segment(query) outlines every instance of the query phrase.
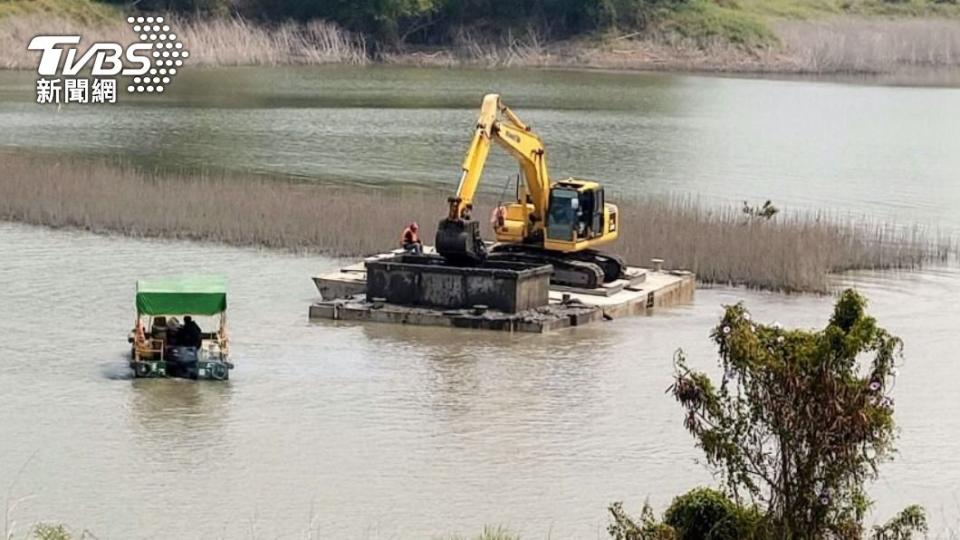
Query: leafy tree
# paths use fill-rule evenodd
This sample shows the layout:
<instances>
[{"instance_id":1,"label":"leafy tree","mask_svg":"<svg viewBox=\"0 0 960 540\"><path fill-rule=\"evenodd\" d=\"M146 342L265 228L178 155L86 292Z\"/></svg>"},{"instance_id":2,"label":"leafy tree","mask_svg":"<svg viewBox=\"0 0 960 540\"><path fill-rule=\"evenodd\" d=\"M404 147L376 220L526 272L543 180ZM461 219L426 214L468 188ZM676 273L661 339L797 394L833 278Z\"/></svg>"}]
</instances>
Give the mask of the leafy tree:
<instances>
[{"instance_id":1,"label":"leafy tree","mask_svg":"<svg viewBox=\"0 0 960 540\"><path fill-rule=\"evenodd\" d=\"M877 325L876 321L865 313L866 300L852 289L841 294L828 325L821 331L787 330L777 325L762 325L753 320L742 304L727 306L723 318L710 335L719 349L719 362L725 376L717 387L706 374L688 369L683 352L678 352L672 393L686 411L685 426L706 454L707 462L719 472L730 492L738 499L745 497L764 508L766 523L779 539L843 538L862 538L865 533L862 522L870 502L864 491L864 482L876 477L878 465L892 453L895 434L892 399L888 394L895 376L895 362L901 357L902 341ZM882 536L877 538L907 538L913 530L923 530L922 510L892 525L901 536Z\"/></svg>"},{"instance_id":2,"label":"leafy tree","mask_svg":"<svg viewBox=\"0 0 960 540\"><path fill-rule=\"evenodd\" d=\"M127 0L99 0L107 3L124 4L144 11L170 11L190 14L213 15L233 14L265 21L308 20L319 18L335 22L349 30L367 35L380 44L390 47L407 43L448 43L460 28L469 28L491 37L532 29L551 37L562 37L616 27L631 30L643 29L660 10L677 8L694 0L142 0L132 3Z\"/></svg>"},{"instance_id":3,"label":"leafy tree","mask_svg":"<svg viewBox=\"0 0 960 540\"><path fill-rule=\"evenodd\" d=\"M560 37L585 31L592 31L600 26L603 0L515 0L511 1L489 0L445 0L442 9L443 24L450 29L469 27L478 29L489 35L532 28L546 35Z\"/></svg>"},{"instance_id":4,"label":"leafy tree","mask_svg":"<svg viewBox=\"0 0 960 540\"><path fill-rule=\"evenodd\" d=\"M410 30L435 16L441 4L440 0L237 0L235 3L240 13L269 20L293 19L302 21L319 18L335 22L350 30L366 34L383 43L394 45Z\"/></svg>"},{"instance_id":5,"label":"leafy tree","mask_svg":"<svg viewBox=\"0 0 960 540\"><path fill-rule=\"evenodd\" d=\"M232 0L140 0L133 3L127 0L99 0L106 3L121 4L136 7L137 9L154 12L176 12L193 14L214 15L223 15L229 13L233 4Z\"/></svg>"},{"instance_id":6,"label":"leafy tree","mask_svg":"<svg viewBox=\"0 0 960 540\"><path fill-rule=\"evenodd\" d=\"M598 26L602 29L617 28L628 30L641 30L647 27L656 17L660 11L678 8L690 3L690 0L597 0L597 6L596 10Z\"/></svg>"}]
</instances>

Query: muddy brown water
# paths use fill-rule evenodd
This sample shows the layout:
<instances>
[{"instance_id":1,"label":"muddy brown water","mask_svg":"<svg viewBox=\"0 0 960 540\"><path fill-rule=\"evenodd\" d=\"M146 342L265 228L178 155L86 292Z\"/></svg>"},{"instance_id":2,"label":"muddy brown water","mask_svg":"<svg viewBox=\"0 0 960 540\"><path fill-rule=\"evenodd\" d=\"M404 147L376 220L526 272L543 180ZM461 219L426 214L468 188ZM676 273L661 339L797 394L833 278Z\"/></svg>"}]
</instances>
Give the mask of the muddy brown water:
<instances>
[{"instance_id":1,"label":"muddy brown water","mask_svg":"<svg viewBox=\"0 0 960 540\"><path fill-rule=\"evenodd\" d=\"M135 240L0 223L0 496L18 538L37 520L61 521L104 538L417 538L476 533L486 524L502 524L526 538L604 538L607 504L621 499L634 510L646 499L662 510L673 495L712 480L683 428L681 411L668 397L673 352L683 346L695 366L715 367L708 335L724 304L744 300L759 319L806 327L825 324L832 302L830 297L778 295L723 288L699 290L694 302L647 318L626 319L539 336L378 325L308 323L306 307L317 296L308 276L337 267L343 261L202 244ZM960 91L798 81L777 81L614 73L335 67L184 71L167 95L110 106L49 108L34 104L32 74L0 72L0 150L117 158L146 167L212 167L359 184L408 183L453 187L480 96L498 90L546 138L554 175L574 174L600 179L616 194L670 193L726 204L753 201L955 229L960 227L960 140L955 135ZM843 277L866 293L880 322L905 339L907 359L894 391L901 434L897 461L886 465L870 493L878 500L872 519L883 519L908 503L924 504L940 537L960 529L960 405L955 365L960 319L960 269L943 268L914 273L864 273ZM237 367L229 384L131 380L125 362L135 279L179 272L223 273L230 279L230 324ZM491 162L486 189L498 192L514 165L499 155Z\"/></svg>"},{"instance_id":2,"label":"muddy brown water","mask_svg":"<svg viewBox=\"0 0 960 540\"><path fill-rule=\"evenodd\" d=\"M308 275L336 267L336 260L190 243L134 240L0 223L0 427L0 486L18 532L36 520L55 520L91 530L101 538L303 538L312 530L318 538L431 538L441 534L476 533L486 524L502 524L528 538L605 538L606 504L619 499L637 509L646 498L662 509L673 495L712 480L682 426L680 408L666 395L674 349L684 347L695 365L713 369L715 359L707 335L726 302L746 301L756 317L789 325L820 326L829 315L830 297L786 296L723 288L699 290L694 303L642 318L624 319L543 336L386 325L344 325L307 322L306 308L316 294ZM960 401L955 374L959 270L942 269L908 274L859 274L855 279L880 321L905 339L907 359L894 389L901 435L898 460L883 467L881 480L871 488L881 518L908 503L925 504L937 531L956 526L960 477ZM125 363L135 279L155 274L158 259L168 272L216 272L229 277L230 325L237 368L228 383L130 379Z\"/></svg>"}]
</instances>

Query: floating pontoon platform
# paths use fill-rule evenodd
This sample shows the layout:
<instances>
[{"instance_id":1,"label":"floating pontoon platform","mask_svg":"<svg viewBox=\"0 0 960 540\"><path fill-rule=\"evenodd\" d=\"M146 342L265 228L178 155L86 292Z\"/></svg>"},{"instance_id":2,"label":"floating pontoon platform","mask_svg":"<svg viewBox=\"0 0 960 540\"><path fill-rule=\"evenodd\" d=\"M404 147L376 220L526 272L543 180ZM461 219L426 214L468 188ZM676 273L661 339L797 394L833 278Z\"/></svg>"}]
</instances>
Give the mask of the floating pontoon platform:
<instances>
[{"instance_id":1,"label":"floating pontoon platform","mask_svg":"<svg viewBox=\"0 0 960 540\"><path fill-rule=\"evenodd\" d=\"M365 321L541 333L601 321L648 314L657 309L690 302L695 291L695 275L687 271L662 269L656 259L651 269L629 267L624 278L590 290L545 285L549 273L537 268L518 271L511 277L509 268L437 268L428 261L432 250L426 248L427 257L406 257L401 249L373 256L334 272L312 277L322 299L309 307L310 320ZM438 291L449 291L450 296L466 302L479 298L482 302L459 308L446 306L436 300ZM410 301L408 292L417 286L423 296L434 300L420 305ZM376 296L367 294L368 268L371 273Z\"/></svg>"}]
</instances>

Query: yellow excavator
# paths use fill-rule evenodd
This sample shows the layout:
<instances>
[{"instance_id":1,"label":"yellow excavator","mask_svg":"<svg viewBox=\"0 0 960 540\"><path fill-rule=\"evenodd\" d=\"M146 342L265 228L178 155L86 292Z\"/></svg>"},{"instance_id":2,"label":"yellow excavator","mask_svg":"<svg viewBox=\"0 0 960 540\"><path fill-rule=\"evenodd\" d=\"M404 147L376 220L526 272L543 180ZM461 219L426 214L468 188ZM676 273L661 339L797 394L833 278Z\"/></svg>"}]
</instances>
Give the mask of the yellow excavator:
<instances>
[{"instance_id":1,"label":"yellow excavator","mask_svg":"<svg viewBox=\"0 0 960 540\"><path fill-rule=\"evenodd\" d=\"M462 174L456 195L448 199L449 215L439 223L436 239L436 249L441 256L454 265L477 265L488 259L553 265L554 271L551 281L555 284L586 288L594 288L623 276L626 266L618 257L598 252L594 248L618 238L619 216L617 207L605 201L603 187L596 182L572 178L550 182L544 146L540 138L505 105L497 94L489 94L484 97L474 134L462 166ZM492 221L497 241L489 251L480 236L479 223L472 218L473 203L492 141L505 149L519 162L523 182L517 181L516 201L496 208Z\"/></svg>"}]
</instances>

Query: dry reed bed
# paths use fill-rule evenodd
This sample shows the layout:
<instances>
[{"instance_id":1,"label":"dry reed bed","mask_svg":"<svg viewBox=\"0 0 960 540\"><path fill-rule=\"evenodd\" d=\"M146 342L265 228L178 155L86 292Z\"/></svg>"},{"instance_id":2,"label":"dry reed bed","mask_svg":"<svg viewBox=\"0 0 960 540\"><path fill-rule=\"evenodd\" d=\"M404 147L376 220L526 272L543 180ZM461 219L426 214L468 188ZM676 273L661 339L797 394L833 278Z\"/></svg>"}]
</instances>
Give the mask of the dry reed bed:
<instances>
[{"instance_id":1,"label":"dry reed bed","mask_svg":"<svg viewBox=\"0 0 960 540\"><path fill-rule=\"evenodd\" d=\"M948 67L960 65L960 20L940 19L909 19L897 20L856 18L819 21L786 21L775 24L775 31L800 70L816 73L892 73L907 66Z\"/></svg>"},{"instance_id":2,"label":"dry reed bed","mask_svg":"<svg viewBox=\"0 0 960 540\"><path fill-rule=\"evenodd\" d=\"M209 66L307 64L311 65L332 63L355 64L366 64L368 57L365 42L362 37L354 35L329 22L317 20L302 24L292 22L269 28L234 18L229 19L195 20L174 20L175 27L180 28L184 43L197 52L197 64Z\"/></svg>"},{"instance_id":3,"label":"dry reed bed","mask_svg":"<svg viewBox=\"0 0 960 540\"><path fill-rule=\"evenodd\" d=\"M39 61L39 52L27 50L27 45L34 36L41 34L57 35L66 34L82 34L84 43L88 44L93 41L106 41L126 44L136 38L132 30L121 21L110 23L89 21L84 24L72 19L36 14L29 15L13 15L0 18L0 47L4 51L0 58L0 68L9 69L37 69Z\"/></svg>"},{"instance_id":4,"label":"dry reed bed","mask_svg":"<svg viewBox=\"0 0 960 540\"><path fill-rule=\"evenodd\" d=\"M148 237L193 239L349 256L367 255L397 246L402 227L412 219L422 223L424 239L432 239L436 223L445 211L445 193L423 189L379 189L297 183L240 175L157 174L104 162L92 163L76 159L0 154L0 169L5 173L0 185L0 220ZM767 220L750 219L736 209L711 209L687 199L638 198L619 200L624 226L623 237L609 248L637 264L656 256L666 259L668 266L694 270L702 281L745 285L774 290L827 292L829 273L853 269L915 268L932 261L945 261L956 254L954 241L917 228L908 229L835 217L798 214ZM487 198L478 205L477 217L488 216L493 202Z\"/></svg>"},{"instance_id":5,"label":"dry reed bed","mask_svg":"<svg viewBox=\"0 0 960 540\"><path fill-rule=\"evenodd\" d=\"M290 23L269 27L249 23L241 19L188 19L168 17L171 25L191 53L190 65L211 66L312 64L363 64L369 59L363 38L353 35L334 24L319 20L304 24ZM39 59L39 52L26 50L26 45L33 36L40 34L81 34L86 45L97 40L128 44L137 38L131 28L122 21L112 22L90 22L83 24L71 19L37 15L0 17L0 46L5 53L0 59L0 69L36 69Z\"/></svg>"},{"instance_id":6,"label":"dry reed bed","mask_svg":"<svg viewBox=\"0 0 960 540\"><path fill-rule=\"evenodd\" d=\"M772 219L751 218L735 207L707 208L693 200L648 198L628 201L620 205L625 211L623 219L628 232L615 249L630 261L645 261L652 257L666 258L669 266L693 269L702 282L737 284L766 289L796 292L828 292L830 284L829 274L858 269L915 269L929 263L945 263L956 258L958 243L950 235L916 226L909 227L820 213L802 212L784 213Z\"/></svg>"}]
</instances>

